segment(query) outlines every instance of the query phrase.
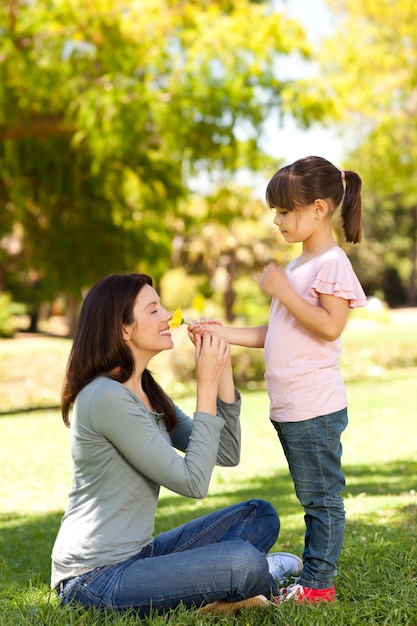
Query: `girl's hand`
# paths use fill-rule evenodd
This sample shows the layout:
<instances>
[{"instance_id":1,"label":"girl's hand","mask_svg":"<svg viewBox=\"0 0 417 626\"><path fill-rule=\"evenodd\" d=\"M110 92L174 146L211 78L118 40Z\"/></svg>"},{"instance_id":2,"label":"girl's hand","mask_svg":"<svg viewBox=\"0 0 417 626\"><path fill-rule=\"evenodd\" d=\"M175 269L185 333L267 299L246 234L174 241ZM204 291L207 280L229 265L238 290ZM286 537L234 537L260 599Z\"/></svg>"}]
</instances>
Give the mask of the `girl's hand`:
<instances>
[{"instance_id":1,"label":"girl's hand","mask_svg":"<svg viewBox=\"0 0 417 626\"><path fill-rule=\"evenodd\" d=\"M206 318L202 317L199 321L195 320L189 325L187 329L190 340L195 344L195 336L198 335L203 336L207 332L214 333L218 335L219 337L223 337L223 333L221 329L222 325L221 321L212 319L207 320Z\"/></svg>"},{"instance_id":2,"label":"girl's hand","mask_svg":"<svg viewBox=\"0 0 417 626\"><path fill-rule=\"evenodd\" d=\"M283 300L285 295L291 288L289 281L284 269L272 263L270 263L264 268L259 285L265 293L280 300Z\"/></svg>"}]
</instances>

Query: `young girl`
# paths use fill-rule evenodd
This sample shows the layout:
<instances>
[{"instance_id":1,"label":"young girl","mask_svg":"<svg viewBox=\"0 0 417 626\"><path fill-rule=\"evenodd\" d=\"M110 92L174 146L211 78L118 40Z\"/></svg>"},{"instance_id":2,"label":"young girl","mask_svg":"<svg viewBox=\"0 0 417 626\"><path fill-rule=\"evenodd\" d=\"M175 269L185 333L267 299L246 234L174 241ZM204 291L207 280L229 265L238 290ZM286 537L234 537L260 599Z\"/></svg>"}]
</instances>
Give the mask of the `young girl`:
<instances>
[{"instance_id":1,"label":"young girl","mask_svg":"<svg viewBox=\"0 0 417 626\"><path fill-rule=\"evenodd\" d=\"M302 602L335 601L334 578L337 572L336 565L342 546L345 523L345 514L342 496L345 480L341 468L341 435L348 423L346 393L339 366L341 351L340 336L346 323L349 309L366 305L366 297L346 255L333 238L331 218L340 205L345 238L348 242L357 243L361 237L361 179L355 172L340 170L323 158L310 156L278 170L267 185L266 202L275 213L274 222L288 243L302 242L302 253L283 269L272 263L265 268L260 282L261 288L272 297L269 325L250 328L227 328L214 323L209 325L232 344L250 347L264 347L267 387L270 400L270 418L281 442L300 502L304 508L306 528L302 572L298 583L282 590L281 599ZM198 323L190 327L195 333L208 326Z\"/></svg>"},{"instance_id":2,"label":"young girl","mask_svg":"<svg viewBox=\"0 0 417 626\"><path fill-rule=\"evenodd\" d=\"M240 461L240 395L234 388L229 346L226 340L208 332L194 338L197 391L196 411L192 420L176 406L156 382L148 369L148 362L159 352L173 348L169 323L172 316L162 305L149 277L141 274L114 274L103 279L93 286L84 301L69 361L63 390L62 413L65 424L71 428L71 450L74 472L73 483L68 505L53 549L51 587L57 589L62 605L72 602L120 611L132 609L142 616L148 615L152 609L169 610L182 602L185 606L232 613L243 606L264 606L277 591L275 579L287 573L297 574L300 570L298 557L284 553L266 554L278 538L279 518L270 503L259 499L234 504L153 537L154 519L161 485L184 496L200 498L206 497L214 465L233 466Z\"/></svg>"}]
</instances>

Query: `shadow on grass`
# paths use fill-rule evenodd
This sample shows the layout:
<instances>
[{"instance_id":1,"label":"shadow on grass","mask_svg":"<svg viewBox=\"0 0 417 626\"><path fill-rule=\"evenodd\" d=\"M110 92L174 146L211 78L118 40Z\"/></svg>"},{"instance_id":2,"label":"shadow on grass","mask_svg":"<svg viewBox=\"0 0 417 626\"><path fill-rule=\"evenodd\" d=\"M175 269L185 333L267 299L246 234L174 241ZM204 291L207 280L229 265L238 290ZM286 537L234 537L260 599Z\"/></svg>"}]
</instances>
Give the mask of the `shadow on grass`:
<instances>
[{"instance_id":1,"label":"shadow on grass","mask_svg":"<svg viewBox=\"0 0 417 626\"><path fill-rule=\"evenodd\" d=\"M253 499L264 499L272 502L281 517L292 515L300 511L299 505L295 495L292 480L287 470L282 470L269 477L255 477L245 481L245 485L237 488L235 481L228 486L227 480L217 485L216 490L203 500L191 500L165 491L157 507L156 532L160 532L181 524L188 519L199 517L238 502Z\"/></svg>"},{"instance_id":2,"label":"shadow on grass","mask_svg":"<svg viewBox=\"0 0 417 626\"><path fill-rule=\"evenodd\" d=\"M344 496L349 495L356 496L363 493L376 496L408 493L417 491L417 461L407 460L396 460L383 464L376 464L348 466L344 466L344 470L346 477L347 487Z\"/></svg>"}]
</instances>

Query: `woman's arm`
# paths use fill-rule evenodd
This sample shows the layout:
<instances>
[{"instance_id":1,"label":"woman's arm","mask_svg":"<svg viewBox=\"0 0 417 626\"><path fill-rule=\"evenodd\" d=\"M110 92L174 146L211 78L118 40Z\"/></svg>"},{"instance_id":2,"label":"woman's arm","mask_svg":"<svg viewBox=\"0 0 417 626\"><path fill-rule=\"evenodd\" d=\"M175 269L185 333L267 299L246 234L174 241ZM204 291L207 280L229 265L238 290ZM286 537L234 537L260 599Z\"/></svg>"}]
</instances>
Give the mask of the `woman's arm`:
<instances>
[{"instance_id":1,"label":"woman's arm","mask_svg":"<svg viewBox=\"0 0 417 626\"><path fill-rule=\"evenodd\" d=\"M224 418L203 412L195 412L193 421L186 418L190 423L188 441L184 456L178 453L173 447L169 434L157 421L154 414L135 398L131 391L119 383L111 380L112 385L105 384L105 388L100 388L90 406L93 427L99 443L100 434L106 438L127 462L156 485L161 485L181 495L194 498L201 498L207 495L212 472L217 460L221 432L224 426ZM183 419L183 439L187 426Z\"/></svg>"},{"instance_id":2,"label":"woman's arm","mask_svg":"<svg viewBox=\"0 0 417 626\"><path fill-rule=\"evenodd\" d=\"M232 373L230 363L230 347L227 340L215 333L210 332L206 332L202 335L198 334L193 338L195 345L196 379L197 387L197 394L196 411L216 414L216 405L219 388L225 396L225 401L233 402L235 398Z\"/></svg>"},{"instance_id":3,"label":"woman's arm","mask_svg":"<svg viewBox=\"0 0 417 626\"><path fill-rule=\"evenodd\" d=\"M241 406L241 400L240 395L235 389L235 402L226 404L219 398L217 402L218 406L217 411L218 416L224 418L224 425L221 432L216 462L216 465L229 467L238 465L240 460L241 442L240 412Z\"/></svg>"}]
</instances>

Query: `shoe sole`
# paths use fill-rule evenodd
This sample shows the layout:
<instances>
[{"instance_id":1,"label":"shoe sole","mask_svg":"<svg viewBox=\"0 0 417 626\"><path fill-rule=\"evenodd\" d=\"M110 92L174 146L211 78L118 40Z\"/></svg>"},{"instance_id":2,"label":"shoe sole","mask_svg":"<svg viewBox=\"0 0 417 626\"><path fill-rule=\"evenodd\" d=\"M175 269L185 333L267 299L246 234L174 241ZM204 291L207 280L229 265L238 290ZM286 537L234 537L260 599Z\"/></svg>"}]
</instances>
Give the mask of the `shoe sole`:
<instances>
[{"instance_id":1,"label":"shoe sole","mask_svg":"<svg viewBox=\"0 0 417 626\"><path fill-rule=\"evenodd\" d=\"M202 613L220 613L225 616L232 616L241 609L264 608L270 604L266 597L262 595L258 595L244 600L235 602L217 601L209 604L203 607L199 610Z\"/></svg>"}]
</instances>

